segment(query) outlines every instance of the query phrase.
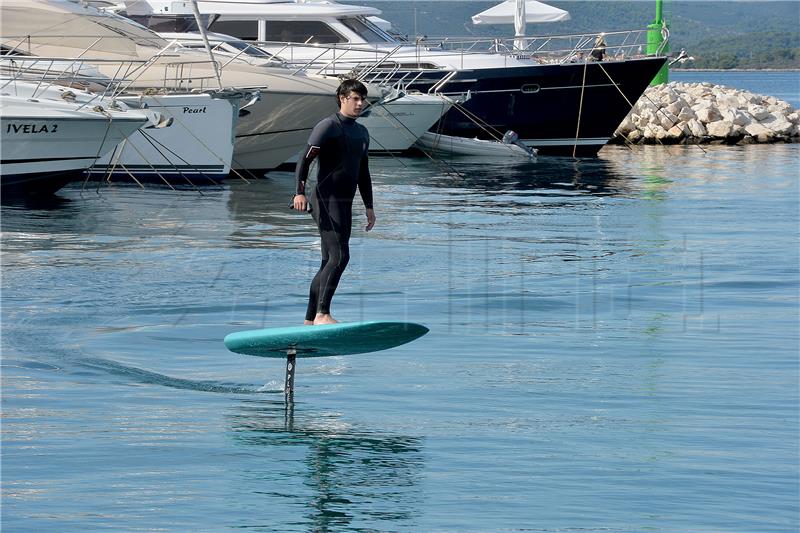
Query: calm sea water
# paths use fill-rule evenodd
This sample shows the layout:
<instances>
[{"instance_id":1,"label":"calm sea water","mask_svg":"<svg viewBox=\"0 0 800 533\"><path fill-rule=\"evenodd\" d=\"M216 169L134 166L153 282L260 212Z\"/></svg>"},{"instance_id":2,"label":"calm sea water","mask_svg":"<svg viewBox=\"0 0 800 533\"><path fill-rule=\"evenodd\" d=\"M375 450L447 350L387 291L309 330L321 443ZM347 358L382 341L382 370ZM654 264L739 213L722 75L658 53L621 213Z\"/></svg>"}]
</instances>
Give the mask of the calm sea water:
<instances>
[{"instance_id":1,"label":"calm sea water","mask_svg":"<svg viewBox=\"0 0 800 533\"><path fill-rule=\"evenodd\" d=\"M741 71L728 72L724 71L672 71L669 76L670 80L687 83L708 82L723 85L737 89L764 95L770 95L790 103L796 109L800 108L800 71L777 71L773 72Z\"/></svg>"},{"instance_id":2,"label":"calm sea water","mask_svg":"<svg viewBox=\"0 0 800 533\"><path fill-rule=\"evenodd\" d=\"M354 232L352 260L333 305L340 320L414 320L432 330L413 344L376 354L299 361L294 413L283 407L283 362L229 353L220 341L229 331L300 323L319 248L311 220L285 209L293 187L288 173L199 192L126 187L66 188L50 201L2 206L2 530L11 531L167 530L172 531L663 531L790 532L800 525L799 409L799 145L734 147L606 147L597 160L542 158L533 163L373 158L379 224L372 233Z\"/></svg>"}]
</instances>

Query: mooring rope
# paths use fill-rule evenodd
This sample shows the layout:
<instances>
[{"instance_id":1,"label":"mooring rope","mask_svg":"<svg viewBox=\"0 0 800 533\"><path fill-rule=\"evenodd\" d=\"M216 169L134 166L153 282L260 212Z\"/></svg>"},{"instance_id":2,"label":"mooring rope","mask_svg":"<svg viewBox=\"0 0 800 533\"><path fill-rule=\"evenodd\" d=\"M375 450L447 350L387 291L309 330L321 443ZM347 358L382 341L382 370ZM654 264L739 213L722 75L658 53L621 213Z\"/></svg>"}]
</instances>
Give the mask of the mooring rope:
<instances>
[{"instance_id":1,"label":"mooring rope","mask_svg":"<svg viewBox=\"0 0 800 533\"><path fill-rule=\"evenodd\" d=\"M573 158L577 157L576 156L582 115L582 110L584 98L585 89L586 85L586 78L588 66L588 62L584 62L583 76L581 88L581 92L579 104L579 110L574 144L573 147Z\"/></svg>"}]
</instances>

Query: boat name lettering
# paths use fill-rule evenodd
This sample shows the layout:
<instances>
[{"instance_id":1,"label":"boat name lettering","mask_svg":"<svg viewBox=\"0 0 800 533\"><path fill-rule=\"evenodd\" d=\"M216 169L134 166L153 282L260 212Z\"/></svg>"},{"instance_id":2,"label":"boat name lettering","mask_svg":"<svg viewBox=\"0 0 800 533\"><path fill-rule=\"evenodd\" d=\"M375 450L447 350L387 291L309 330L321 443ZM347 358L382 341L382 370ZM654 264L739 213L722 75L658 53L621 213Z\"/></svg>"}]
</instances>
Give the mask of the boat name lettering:
<instances>
[{"instance_id":1,"label":"boat name lettering","mask_svg":"<svg viewBox=\"0 0 800 533\"><path fill-rule=\"evenodd\" d=\"M16 134L21 133L56 133L58 128L58 124L17 124L9 123L7 126L7 133L12 133Z\"/></svg>"},{"instance_id":2,"label":"boat name lettering","mask_svg":"<svg viewBox=\"0 0 800 533\"><path fill-rule=\"evenodd\" d=\"M185 113L206 113L206 106L195 108L190 107L188 106L184 106L183 111Z\"/></svg>"}]
</instances>

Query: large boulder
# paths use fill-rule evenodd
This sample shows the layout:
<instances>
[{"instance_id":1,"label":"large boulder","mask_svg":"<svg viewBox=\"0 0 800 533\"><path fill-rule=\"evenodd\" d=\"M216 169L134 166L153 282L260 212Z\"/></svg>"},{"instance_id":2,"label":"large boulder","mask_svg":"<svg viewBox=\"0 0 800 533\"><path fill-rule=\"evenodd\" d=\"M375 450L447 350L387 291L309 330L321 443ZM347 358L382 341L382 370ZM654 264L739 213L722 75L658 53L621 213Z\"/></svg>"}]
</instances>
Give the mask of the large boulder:
<instances>
[{"instance_id":1,"label":"large boulder","mask_svg":"<svg viewBox=\"0 0 800 533\"><path fill-rule=\"evenodd\" d=\"M686 123L693 119L697 119L697 115L692 108L687 105L681 109L678 115L678 119L682 122Z\"/></svg>"},{"instance_id":2,"label":"large boulder","mask_svg":"<svg viewBox=\"0 0 800 533\"><path fill-rule=\"evenodd\" d=\"M660 124L665 130L669 130L671 128L677 123L679 122L678 117L666 110L662 110L662 111L659 115L660 120Z\"/></svg>"},{"instance_id":3,"label":"large boulder","mask_svg":"<svg viewBox=\"0 0 800 533\"><path fill-rule=\"evenodd\" d=\"M787 137L791 135L794 125L783 116L773 117L771 119L761 121L760 125L770 130L779 136Z\"/></svg>"},{"instance_id":4,"label":"large boulder","mask_svg":"<svg viewBox=\"0 0 800 533\"><path fill-rule=\"evenodd\" d=\"M628 114L622 122L617 129L617 133L622 135L626 135L637 128L633 121L632 115Z\"/></svg>"},{"instance_id":5,"label":"large boulder","mask_svg":"<svg viewBox=\"0 0 800 533\"><path fill-rule=\"evenodd\" d=\"M721 111L721 115L723 120L729 121L738 126L744 126L752 122L752 120L749 115L743 112L738 109L732 108L727 108Z\"/></svg>"},{"instance_id":6,"label":"large boulder","mask_svg":"<svg viewBox=\"0 0 800 533\"><path fill-rule=\"evenodd\" d=\"M696 119L692 119L687 122L687 126L692 136L696 138L702 138L709 134L708 133L703 123Z\"/></svg>"},{"instance_id":7,"label":"large boulder","mask_svg":"<svg viewBox=\"0 0 800 533\"><path fill-rule=\"evenodd\" d=\"M716 138L726 139L732 135L734 126L732 122L727 120L719 120L707 124L706 128L709 135Z\"/></svg>"},{"instance_id":8,"label":"large boulder","mask_svg":"<svg viewBox=\"0 0 800 533\"><path fill-rule=\"evenodd\" d=\"M749 92L743 92L738 95L738 108L746 108L750 105L759 105L761 102L761 98L754 94Z\"/></svg>"},{"instance_id":9,"label":"large boulder","mask_svg":"<svg viewBox=\"0 0 800 533\"><path fill-rule=\"evenodd\" d=\"M738 108L739 104L738 96L735 94L725 92L718 96L716 102L718 107L734 108Z\"/></svg>"},{"instance_id":10,"label":"large boulder","mask_svg":"<svg viewBox=\"0 0 800 533\"><path fill-rule=\"evenodd\" d=\"M678 140L682 139L686 136L685 134L686 126L681 123L673 126L667 131L666 136L669 139L674 140Z\"/></svg>"},{"instance_id":11,"label":"large boulder","mask_svg":"<svg viewBox=\"0 0 800 533\"><path fill-rule=\"evenodd\" d=\"M660 92L660 101L664 104L668 105L674 103L679 99L679 95L670 87L666 87L665 89Z\"/></svg>"},{"instance_id":12,"label":"large boulder","mask_svg":"<svg viewBox=\"0 0 800 533\"><path fill-rule=\"evenodd\" d=\"M667 131L661 126L657 124L650 124L644 128L643 135L646 140L650 140L661 141L667 137Z\"/></svg>"},{"instance_id":13,"label":"large boulder","mask_svg":"<svg viewBox=\"0 0 800 533\"><path fill-rule=\"evenodd\" d=\"M755 138L759 142L768 142L774 135L772 131L766 127L757 122L752 122L751 124L747 125L744 129L748 135L750 135Z\"/></svg>"},{"instance_id":14,"label":"large boulder","mask_svg":"<svg viewBox=\"0 0 800 533\"><path fill-rule=\"evenodd\" d=\"M787 102L779 101L779 103L766 106L770 113L777 115L785 115L791 113L793 110L791 106Z\"/></svg>"},{"instance_id":15,"label":"large boulder","mask_svg":"<svg viewBox=\"0 0 800 533\"><path fill-rule=\"evenodd\" d=\"M765 107L761 105L750 105L747 107L747 111L755 120L760 121L766 119L771 116L770 111Z\"/></svg>"},{"instance_id":16,"label":"large boulder","mask_svg":"<svg viewBox=\"0 0 800 533\"><path fill-rule=\"evenodd\" d=\"M642 134L638 131L640 130L632 130L627 136L627 140L632 143L637 143L642 140Z\"/></svg>"},{"instance_id":17,"label":"large boulder","mask_svg":"<svg viewBox=\"0 0 800 533\"><path fill-rule=\"evenodd\" d=\"M698 119L705 124L713 123L722 119L722 115L720 113L716 108L708 106L709 107L703 107L698 110L695 110Z\"/></svg>"}]
</instances>

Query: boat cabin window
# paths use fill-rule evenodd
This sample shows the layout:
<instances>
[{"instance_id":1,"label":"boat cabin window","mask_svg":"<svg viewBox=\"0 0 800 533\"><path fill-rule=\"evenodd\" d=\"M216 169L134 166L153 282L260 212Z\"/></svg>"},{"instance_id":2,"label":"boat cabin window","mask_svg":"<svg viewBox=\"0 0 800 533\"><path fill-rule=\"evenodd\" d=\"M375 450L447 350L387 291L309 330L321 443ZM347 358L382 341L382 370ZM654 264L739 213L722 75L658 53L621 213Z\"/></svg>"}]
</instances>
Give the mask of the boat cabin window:
<instances>
[{"instance_id":1,"label":"boat cabin window","mask_svg":"<svg viewBox=\"0 0 800 533\"><path fill-rule=\"evenodd\" d=\"M272 59L274 56L262 50L243 41L234 41L216 42L212 40L210 43L213 50L227 52L233 54L237 54L242 51L245 56L255 57L261 59ZM183 47L190 49L205 50L205 46L203 42L184 41L179 44Z\"/></svg>"},{"instance_id":2,"label":"boat cabin window","mask_svg":"<svg viewBox=\"0 0 800 533\"><path fill-rule=\"evenodd\" d=\"M268 59L274 57L273 55L268 53L261 49L249 43L242 41L225 41L224 44L239 51L244 51L244 54L250 56Z\"/></svg>"},{"instance_id":3,"label":"boat cabin window","mask_svg":"<svg viewBox=\"0 0 800 533\"><path fill-rule=\"evenodd\" d=\"M380 66L374 69L374 72L393 72L399 69L417 72L421 69L428 70L440 70L442 68L432 63L419 62L407 63L398 63L390 61L385 61L380 64ZM359 64L358 68L366 68L371 67L371 64Z\"/></svg>"},{"instance_id":4,"label":"boat cabin window","mask_svg":"<svg viewBox=\"0 0 800 533\"><path fill-rule=\"evenodd\" d=\"M358 35L366 42L370 43L381 42L394 42L393 38L387 34L373 23L364 17L347 17L339 19L341 23Z\"/></svg>"},{"instance_id":5,"label":"boat cabin window","mask_svg":"<svg viewBox=\"0 0 800 533\"><path fill-rule=\"evenodd\" d=\"M198 28L195 20L193 16L184 17L180 16L138 15L125 15L130 19L156 32L169 33L180 33L197 32ZM202 15L200 20L207 19L203 22L207 24L209 15ZM120 14L125 14L125 11Z\"/></svg>"},{"instance_id":6,"label":"boat cabin window","mask_svg":"<svg viewBox=\"0 0 800 533\"><path fill-rule=\"evenodd\" d=\"M243 40L258 41L258 21L254 20L221 20L218 18L209 25L208 30L214 32L232 36Z\"/></svg>"},{"instance_id":7,"label":"boat cabin window","mask_svg":"<svg viewBox=\"0 0 800 533\"><path fill-rule=\"evenodd\" d=\"M292 42L322 44L334 44L348 42L345 38L322 21L266 21L266 41L285 42Z\"/></svg>"}]
</instances>

